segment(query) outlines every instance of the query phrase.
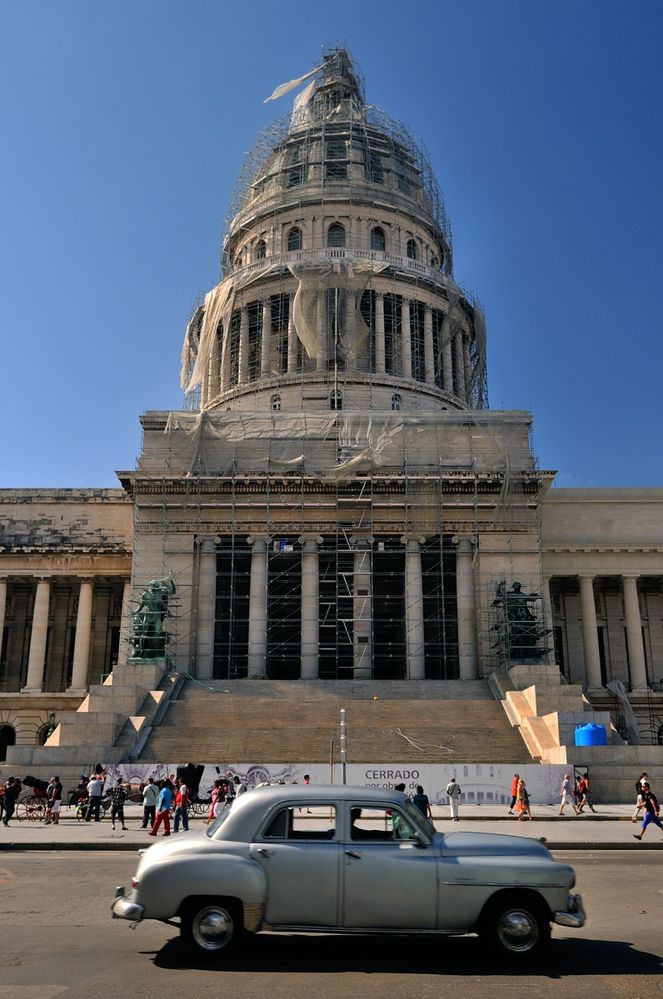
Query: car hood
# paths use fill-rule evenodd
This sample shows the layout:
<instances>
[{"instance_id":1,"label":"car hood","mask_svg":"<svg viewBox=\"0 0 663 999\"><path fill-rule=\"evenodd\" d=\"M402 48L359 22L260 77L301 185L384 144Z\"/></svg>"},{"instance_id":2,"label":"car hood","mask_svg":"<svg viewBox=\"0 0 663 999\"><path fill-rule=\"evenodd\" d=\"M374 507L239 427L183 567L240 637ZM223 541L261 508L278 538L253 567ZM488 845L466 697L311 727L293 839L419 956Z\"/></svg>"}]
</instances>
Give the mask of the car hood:
<instances>
[{"instance_id":1,"label":"car hood","mask_svg":"<svg viewBox=\"0 0 663 999\"><path fill-rule=\"evenodd\" d=\"M513 856L544 857L551 858L550 852L543 842L526 837L502 834L492 834L477 832L456 832L447 834L438 833L435 838L443 855L464 856Z\"/></svg>"}]
</instances>

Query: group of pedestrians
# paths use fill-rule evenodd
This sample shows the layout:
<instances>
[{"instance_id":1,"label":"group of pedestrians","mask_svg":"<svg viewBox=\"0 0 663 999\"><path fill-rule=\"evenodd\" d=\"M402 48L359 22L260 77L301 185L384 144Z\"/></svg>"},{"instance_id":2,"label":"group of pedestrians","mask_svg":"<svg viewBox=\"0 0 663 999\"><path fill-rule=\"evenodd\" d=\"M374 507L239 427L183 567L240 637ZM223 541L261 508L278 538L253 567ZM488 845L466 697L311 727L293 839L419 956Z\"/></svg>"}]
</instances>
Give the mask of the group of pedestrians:
<instances>
[{"instance_id":1,"label":"group of pedestrians","mask_svg":"<svg viewBox=\"0 0 663 999\"><path fill-rule=\"evenodd\" d=\"M518 821L532 820L529 792L528 792L525 779L515 772L512 780L511 793L511 799L507 815L513 815L517 813Z\"/></svg>"}]
</instances>

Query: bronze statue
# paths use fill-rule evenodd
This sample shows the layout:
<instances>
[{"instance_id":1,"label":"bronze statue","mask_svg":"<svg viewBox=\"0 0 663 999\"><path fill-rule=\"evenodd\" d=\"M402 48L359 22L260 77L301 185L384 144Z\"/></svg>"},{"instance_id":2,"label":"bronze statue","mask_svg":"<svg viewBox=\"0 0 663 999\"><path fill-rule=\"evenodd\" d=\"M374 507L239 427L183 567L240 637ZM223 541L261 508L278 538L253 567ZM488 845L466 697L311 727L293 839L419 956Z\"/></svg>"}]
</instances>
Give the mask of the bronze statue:
<instances>
[{"instance_id":1,"label":"bronze statue","mask_svg":"<svg viewBox=\"0 0 663 999\"><path fill-rule=\"evenodd\" d=\"M142 593L138 606L132 615L132 624L133 634L130 640L134 650L129 660L149 660L161 658L165 655L166 647L171 638L164 628L165 617L170 616L169 601L176 591L174 580L170 577L151 580Z\"/></svg>"},{"instance_id":2,"label":"bronze statue","mask_svg":"<svg viewBox=\"0 0 663 999\"><path fill-rule=\"evenodd\" d=\"M545 630L530 605L538 600L540 595L536 593L524 594L520 581L513 581L510 591L506 589L506 581L501 581L497 586L497 603L502 604L505 629L505 642L508 658L512 660L540 660L546 651L541 643L545 636Z\"/></svg>"}]
</instances>

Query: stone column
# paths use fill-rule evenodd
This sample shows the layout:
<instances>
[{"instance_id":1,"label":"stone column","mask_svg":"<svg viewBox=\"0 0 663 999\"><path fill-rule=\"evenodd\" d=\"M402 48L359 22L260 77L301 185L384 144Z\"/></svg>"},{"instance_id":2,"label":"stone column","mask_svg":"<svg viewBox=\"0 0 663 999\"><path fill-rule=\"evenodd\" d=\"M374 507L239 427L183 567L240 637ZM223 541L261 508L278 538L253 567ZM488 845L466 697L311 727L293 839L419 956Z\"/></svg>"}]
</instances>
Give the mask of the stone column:
<instances>
[{"instance_id":1,"label":"stone column","mask_svg":"<svg viewBox=\"0 0 663 999\"><path fill-rule=\"evenodd\" d=\"M546 656L546 661L550 664L555 664L554 634L553 627L553 617L552 602L550 592L550 577L544 575L543 580L542 601L545 635L545 641L549 650Z\"/></svg>"},{"instance_id":2,"label":"stone column","mask_svg":"<svg viewBox=\"0 0 663 999\"><path fill-rule=\"evenodd\" d=\"M462 337L462 334L459 330L454 337L454 355L457 374L458 389L456 395L464 401L466 397L465 390L465 376Z\"/></svg>"},{"instance_id":3,"label":"stone column","mask_svg":"<svg viewBox=\"0 0 663 999\"><path fill-rule=\"evenodd\" d=\"M245 304L241 308L240 335L238 370L238 384L246 383L248 379L248 364L249 342L248 313L248 308Z\"/></svg>"},{"instance_id":4,"label":"stone column","mask_svg":"<svg viewBox=\"0 0 663 999\"><path fill-rule=\"evenodd\" d=\"M408 378L412 378L411 351L410 303L410 301L403 298L401 306L401 341L402 349L401 368L403 377Z\"/></svg>"},{"instance_id":5,"label":"stone column","mask_svg":"<svg viewBox=\"0 0 663 999\"><path fill-rule=\"evenodd\" d=\"M469 334L462 334L463 350L464 389L465 400L469 402L470 398L469 385L471 377L470 342Z\"/></svg>"},{"instance_id":6,"label":"stone column","mask_svg":"<svg viewBox=\"0 0 663 999\"><path fill-rule=\"evenodd\" d=\"M208 379L207 400L208 402L215 398L219 393L220 387L221 342L219 341L218 331L215 331L213 345L210 357L208 373Z\"/></svg>"},{"instance_id":7,"label":"stone column","mask_svg":"<svg viewBox=\"0 0 663 999\"><path fill-rule=\"evenodd\" d=\"M371 542L363 538L354 540L353 597L354 679L370 679L372 675L372 629Z\"/></svg>"},{"instance_id":8,"label":"stone column","mask_svg":"<svg viewBox=\"0 0 663 999\"><path fill-rule=\"evenodd\" d=\"M444 390L451 394L454 392L453 381L452 339L450 335L450 326L445 321L443 328L445 338L442 345L442 382Z\"/></svg>"},{"instance_id":9,"label":"stone column","mask_svg":"<svg viewBox=\"0 0 663 999\"><path fill-rule=\"evenodd\" d=\"M476 607L473 562L473 542L468 538L458 538L456 550L456 583L459 661L459 679L476 679L478 674L476 631Z\"/></svg>"},{"instance_id":10,"label":"stone column","mask_svg":"<svg viewBox=\"0 0 663 999\"><path fill-rule=\"evenodd\" d=\"M267 620L267 593L268 585L267 538L263 536L257 536L247 539L252 546L249 605L248 660L248 678L266 676Z\"/></svg>"},{"instance_id":11,"label":"stone column","mask_svg":"<svg viewBox=\"0 0 663 999\"><path fill-rule=\"evenodd\" d=\"M217 571L217 560L216 543L214 538L205 537L199 540L199 564L197 606L196 657L195 676L200 679L213 679L213 673Z\"/></svg>"},{"instance_id":12,"label":"stone column","mask_svg":"<svg viewBox=\"0 0 663 999\"><path fill-rule=\"evenodd\" d=\"M301 580L301 679L317 679L319 674L319 553L318 546L323 542L321 537L302 536L299 541L302 545Z\"/></svg>"},{"instance_id":13,"label":"stone column","mask_svg":"<svg viewBox=\"0 0 663 999\"><path fill-rule=\"evenodd\" d=\"M420 544L418 539L404 537L400 540L406 544L405 561L405 614L406 634L407 678L413 680L425 679L425 653L424 630L423 595Z\"/></svg>"},{"instance_id":14,"label":"stone column","mask_svg":"<svg viewBox=\"0 0 663 999\"><path fill-rule=\"evenodd\" d=\"M34 607L29 652L26 684L21 692L40 692L43 684L47 640L50 594L50 580L42 578L37 580L37 586Z\"/></svg>"},{"instance_id":15,"label":"stone column","mask_svg":"<svg viewBox=\"0 0 663 999\"><path fill-rule=\"evenodd\" d=\"M630 681L631 691L644 690L648 688L639 600L637 586L637 575L623 575L623 588L626 632L629 661Z\"/></svg>"},{"instance_id":16,"label":"stone column","mask_svg":"<svg viewBox=\"0 0 663 999\"><path fill-rule=\"evenodd\" d=\"M298 341L292 312L292 308L294 299L294 295L290 295L289 300L288 331L288 339L287 374L296 373L297 369Z\"/></svg>"},{"instance_id":17,"label":"stone column","mask_svg":"<svg viewBox=\"0 0 663 999\"><path fill-rule=\"evenodd\" d=\"M94 583L94 579L81 579L80 584L73 657L72 678L68 693L82 693L88 688L88 676L92 631L92 622Z\"/></svg>"},{"instance_id":18,"label":"stone column","mask_svg":"<svg viewBox=\"0 0 663 999\"><path fill-rule=\"evenodd\" d=\"M425 373L425 383L432 385L435 383L434 358L432 320L432 307L428 302L425 306L424 317L424 351Z\"/></svg>"},{"instance_id":19,"label":"stone column","mask_svg":"<svg viewBox=\"0 0 663 999\"><path fill-rule=\"evenodd\" d=\"M384 295L380 292L375 292L375 329L374 333L375 341L375 372L380 373L385 373L385 332L384 309Z\"/></svg>"},{"instance_id":20,"label":"stone column","mask_svg":"<svg viewBox=\"0 0 663 999\"><path fill-rule=\"evenodd\" d=\"M327 315L326 302L326 287L320 282L317 312L317 350L316 369L319 371L327 371L328 346Z\"/></svg>"},{"instance_id":21,"label":"stone column","mask_svg":"<svg viewBox=\"0 0 663 999\"><path fill-rule=\"evenodd\" d=\"M7 583L8 581L6 577L0 577L0 656L2 651L2 645L4 633L4 629L6 608L7 588Z\"/></svg>"},{"instance_id":22,"label":"stone column","mask_svg":"<svg viewBox=\"0 0 663 999\"><path fill-rule=\"evenodd\" d=\"M119 662L126 662L133 650L129 650L129 641L132 629L131 606L131 596L132 590L131 583L131 579L125 579L123 589L121 613L120 640L119 644L118 659Z\"/></svg>"},{"instance_id":23,"label":"stone column","mask_svg":"<svg viewBox=\"0 0 663 999\"><path fill-rule=\"evenodd\" d=\"M222 344L221 349L221 363L220 368L221 388L221 392L225 392L230 389L231 375L231 337L232 315L228 315L227 325L224 323Z\"/></svg>"},{"instance_id":24,"label":"stone column","mask_svg":"<svg viewBox=\"0 0 663 999\"><path fill-rule=\"evenodd\" d=\"M261 343L261 377L268 377L271 373L272 322L271 303L270 299L265 299L262 303L262 320Z\"/></svg>"},{"instance_id":25,"label":"stone column","mask_svg":"<svg viewBox=\"0 0 663 999\"><path fill-rule=\"evenodd\" d=\"M583 646L584 650L586 687L596 689L602 687L601 671L593 581L593 577L588 575L579 576L581 604Z\"/></svg>"},{"instance_id":26,"label":"stone column","mask_svg":"<svg viewBox=\"0 0 663 999\"><path fill-rule=\"evenodd\" d=\"M356 305L356 293L346 288L345 301L345 309L344 336L345 342L350 348L348 352L350 361L356 368L358 357L358 352L356 338L356 317L355 313Z\"/></svg>"}]
</instances>

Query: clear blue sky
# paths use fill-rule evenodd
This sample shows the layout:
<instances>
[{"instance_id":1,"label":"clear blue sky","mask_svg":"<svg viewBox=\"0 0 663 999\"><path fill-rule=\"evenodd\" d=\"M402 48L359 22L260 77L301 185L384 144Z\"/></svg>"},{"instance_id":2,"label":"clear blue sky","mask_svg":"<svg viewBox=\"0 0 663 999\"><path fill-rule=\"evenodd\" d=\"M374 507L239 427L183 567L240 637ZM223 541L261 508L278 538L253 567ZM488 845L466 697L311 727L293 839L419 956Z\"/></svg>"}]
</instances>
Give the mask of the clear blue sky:
<instances>
[{"instance_id":1,"label":"clear blue sky","mask_svg":"<svg viewBox=\"0 0 663 999\"><path fill-rule=\"evenodd\" d=\"M408 123L429 149L454 232L456 279L478 294L486 312L489 342L489 395L492 408L532 409L535 447L542 467L559 469L558 486L663 486L661 447L663 172L663 6L658 2L477 0L401 3L393 0L225 3L220 0L58 0L4 0L0 40L0 320L3 338L1 487L117 485L113 470L132 467L140 444L138 414L147 409L182 408L178 354L194 297L218 281L219 239L234 178L259 129L289 108L289 98L263 105L274 86L311 68L326 43L346 43L364 72L368 100Z\"/></svg>"}]
</instances>

